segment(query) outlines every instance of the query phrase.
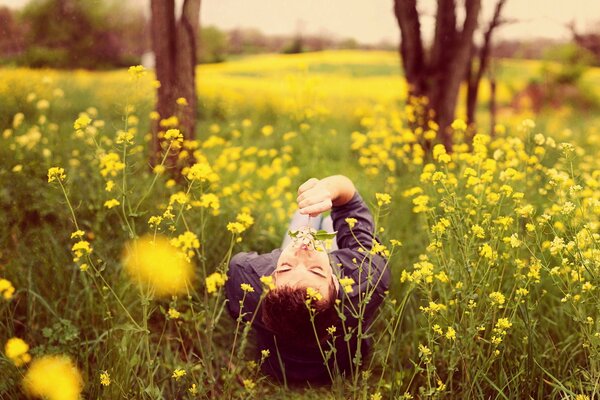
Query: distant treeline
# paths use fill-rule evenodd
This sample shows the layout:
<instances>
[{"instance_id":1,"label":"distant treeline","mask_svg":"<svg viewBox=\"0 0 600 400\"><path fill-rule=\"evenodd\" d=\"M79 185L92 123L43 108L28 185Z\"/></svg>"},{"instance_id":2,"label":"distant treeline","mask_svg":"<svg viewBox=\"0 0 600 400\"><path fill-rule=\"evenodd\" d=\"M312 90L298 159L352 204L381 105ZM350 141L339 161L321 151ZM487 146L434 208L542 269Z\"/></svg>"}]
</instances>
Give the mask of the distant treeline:
<instances>
[{"instance_id":1,"label":"distant treeline","mask_svg":"<svg viewBox=\"0 0 600 400\"><path fill-rule=\"evenodd\" d=\"M128 2L87 0L31 0L22 10L15 10L0 6L0 64L10 64L36 67L105 69L122 67L141 63L143 55L151 52L150 30L148 18L141 9L128 6ZM198 43L198 60L202 63L224 62L229 56L265 53L296 53L329 49L360 49L397 50L397 43L384 42L368 45L351 38L341 39L323 35L296 34L292 35L267 35L256 29L238 29L223 31L213 26L201 27ZM493 55L497 57L539 59L544 58L548 50L560 44L552 40L538 39L539 40L497 42L493 47ZM586 41L579 44L594 52L597 48L596 61L600 60L600 35L585 35Z\"/></svg>"}]
</instances>

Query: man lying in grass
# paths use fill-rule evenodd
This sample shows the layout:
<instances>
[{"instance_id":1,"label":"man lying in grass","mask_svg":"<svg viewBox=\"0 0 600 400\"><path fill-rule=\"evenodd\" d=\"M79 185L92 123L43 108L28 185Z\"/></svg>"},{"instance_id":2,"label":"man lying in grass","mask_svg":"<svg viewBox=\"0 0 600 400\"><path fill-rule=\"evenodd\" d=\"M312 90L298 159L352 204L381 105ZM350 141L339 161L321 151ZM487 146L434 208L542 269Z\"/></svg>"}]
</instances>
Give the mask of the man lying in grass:
<instances>
[{"instance_id":1,"label":"man lying in grass","mask_svg":"<svg viewBox=\"0 0 600 400\"><path fill-rule=\"evenodd\" d=\"M369 350L368 330L387 291L390 277L386 258L374 252L374 224L372 215L350 179L337 174L320 180L312 178L299 187L297 200L299 209L290 225L291 240L285 241L282 249L276 249L266 254L240 253L231 258L225 287L230 314L236 319L241 315L244 321L251 322L256 332L259 351L269 349L269 355L262 364L263 371L285 382L294 381L327 382L337 375L348 376L355 374ZM336 237L328 254L321 239L328 235L306 226L312 220L315 229L323 226L321 214L330 210Z\"/></svg>"}]
</instances>

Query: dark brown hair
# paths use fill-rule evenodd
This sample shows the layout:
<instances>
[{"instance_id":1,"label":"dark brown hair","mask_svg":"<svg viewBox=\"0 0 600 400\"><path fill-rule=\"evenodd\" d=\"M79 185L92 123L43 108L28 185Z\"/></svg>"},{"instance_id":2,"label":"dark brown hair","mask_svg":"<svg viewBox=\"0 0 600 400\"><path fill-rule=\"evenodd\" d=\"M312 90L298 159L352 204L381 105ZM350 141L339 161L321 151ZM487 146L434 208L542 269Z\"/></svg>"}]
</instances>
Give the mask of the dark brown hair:
<instances>
[{"instance_id":1,"label":"dark brown hair","mask_svg":"<svg viewBox=\"0 0 600 400\"><path fill-rule=\"evenodd\" d=\"M307 305L307 288L285 286L269 290L262 302L262 321L277 337L291 344L306 345L316 345L315 331L311 321L309 307L314 310L314 328L321 343L327 338L327 328L336 324L338 317L335 307L336 291L333 282L330 286L329 298L316 301L311 301L310 305Z\"/></svg>"}]
</instances>

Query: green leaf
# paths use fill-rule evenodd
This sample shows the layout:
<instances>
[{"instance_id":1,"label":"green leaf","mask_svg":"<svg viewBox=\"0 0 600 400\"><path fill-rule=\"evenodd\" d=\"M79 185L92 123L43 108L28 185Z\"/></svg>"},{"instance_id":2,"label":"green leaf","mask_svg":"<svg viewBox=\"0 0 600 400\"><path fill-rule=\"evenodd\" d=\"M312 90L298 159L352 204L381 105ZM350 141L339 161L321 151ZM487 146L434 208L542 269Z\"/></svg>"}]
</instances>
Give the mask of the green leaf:
<instances>
[{"instance_id":1,"label":"green leaf","mask_svg":"<svg viewBox=\"0 0 600 400\"><path fill-rule=\"evenodd\" d=\"M324 230L320 230L313 234L315 240L326 240L333 239L335 236L337 232L338 231L332 232L330 233Z\"/></svg>"}]
</instances>

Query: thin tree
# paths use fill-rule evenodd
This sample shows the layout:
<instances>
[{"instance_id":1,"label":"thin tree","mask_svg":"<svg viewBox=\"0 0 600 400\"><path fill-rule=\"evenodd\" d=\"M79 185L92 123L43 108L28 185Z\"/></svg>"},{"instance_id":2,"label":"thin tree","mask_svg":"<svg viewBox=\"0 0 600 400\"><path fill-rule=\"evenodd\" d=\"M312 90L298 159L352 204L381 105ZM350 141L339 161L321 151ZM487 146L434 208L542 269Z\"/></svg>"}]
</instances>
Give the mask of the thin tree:
<instances>
[{"instance_id":1,"label":"thin tree","mask_svg":"<svg viewBox=\"0 0 600 400\"><path fill-rule=\"evenodd\" d=\"M191 140L195 135L195 130L197 99L195 87L195 69L197 62L197 46L196 39L198 35L200 8L201 0L184 0L179 20L176 20L175 0L151 0L151 21L152 43L156 61L156 77L160 84L157 97L156 110L162 120L176 115L179 120L179 128L185 137ZM159 119L153 128L153 144L151 158L152 164L155 165L161 150L160 126ZM178 106L176 101L180 98L185 98L187 106Z\"/></svg>"},{"instance_id":2,"label":"thin tree","mask_svg":"<svg viewBox=\"0 0 600 400\"><path fill-rule=\"evenodd\" d=\"M466 76L467 88L467 97L466 102L467 116L467 123L472 130L476 122L476 111L479 88L481 80L489 65L492 45L492 35L495 29L505 22L501 17L502 10L507 0L499 0L496 4L493 16L485 31L483 38L483 42L477 53L477 47L473 46L473 54L469 63ZM495 78L491 76L491 88L493 94L495 90ZM494 106L492 105L489 111L494 112ZM493 105L495 100L493 97L491 101ZM491 119L494 120L494 114ZM493 130L494 124L492 127L492 134Z\"/></svg>"},{"instance_id":3,"label":"thin tree","mask_svg":"<svg viewBox=\"0 0 600 400\"><path fill-rule=\"evenodd\" d=\"M452 136L449 128L454 119L460 85L464 80L471 57L471 50L473 43L473 36L477 28L481 4L481 0L464 0L464 21L459 25L457 21L457 5L455 0L438 0L437 5L435 32L432 45L427 55L422 37L420 20L416 0L394 0L394 11L401 32L400 53L408 86L409 96L428 97L428 111L432 110L439 128L438 133L439 138L449 151L452 147Z\"/></svg>"}]
</instances>

